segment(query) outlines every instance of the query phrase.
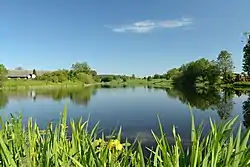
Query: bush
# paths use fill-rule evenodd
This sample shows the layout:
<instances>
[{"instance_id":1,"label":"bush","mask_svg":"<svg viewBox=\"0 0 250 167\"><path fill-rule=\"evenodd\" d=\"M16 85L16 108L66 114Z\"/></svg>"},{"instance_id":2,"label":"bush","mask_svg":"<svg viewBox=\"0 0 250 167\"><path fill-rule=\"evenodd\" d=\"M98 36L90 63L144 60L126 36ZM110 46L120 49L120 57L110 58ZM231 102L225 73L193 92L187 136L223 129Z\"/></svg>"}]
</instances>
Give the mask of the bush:
<instances>
[{"instance_id":1,"label":"bush","mask_svg":"<svg viewBox=\"0 0 250 167\"><path fill-rule=\"evenodd\" d=\"M107 77L103 77L101 80L101 82L111 82L113 79L114 78L110 76L105 76Z\"/></svg>"},{"instance_id":2,"label":"bush","mask_svg":"<svg viewBox=\"0 0 250 167\"><path fill-rule=\"evenodd\" d=\"M150 76L148 76L147 79L147 81L152 81L152 77Z\"/></svg>"},{"instance_id":3,"label":"bush","mask_svg":"<svg viewBox=\"0 0 250 167\"><path fill-rule=\"evenodd\" d=\"M91 75L89 75L85 73L82 72L77 74L77 79L85 84L90 84L94 82L94 81Z\"/></svg>"}]
</instances>

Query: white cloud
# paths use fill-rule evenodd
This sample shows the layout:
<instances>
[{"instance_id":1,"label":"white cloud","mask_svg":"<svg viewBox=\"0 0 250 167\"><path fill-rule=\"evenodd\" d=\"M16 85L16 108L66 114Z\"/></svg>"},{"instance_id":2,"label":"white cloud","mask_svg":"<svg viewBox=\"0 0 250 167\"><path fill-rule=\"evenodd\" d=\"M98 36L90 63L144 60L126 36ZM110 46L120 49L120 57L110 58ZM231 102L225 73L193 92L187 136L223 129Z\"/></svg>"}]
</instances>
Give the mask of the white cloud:
<instances>
[{"instance_id":1,"label":"white cloud","mask_svg":"<svg viewBox=\"0 0 250 167\"><path fill-rule=\"evenodd\" d=\"M171 20L160 20L156 21L148 20L143 21L135 22L131 24L122 25L118 26L106 26L111 29L112 29L112 31L119 33L131 32L136 33L146 33L150 32L155 29L160 28L172 28L185 27L192 24L193 22L193 20L189 18L181 18L183 19Z\"/></svg>"}]
</instances>

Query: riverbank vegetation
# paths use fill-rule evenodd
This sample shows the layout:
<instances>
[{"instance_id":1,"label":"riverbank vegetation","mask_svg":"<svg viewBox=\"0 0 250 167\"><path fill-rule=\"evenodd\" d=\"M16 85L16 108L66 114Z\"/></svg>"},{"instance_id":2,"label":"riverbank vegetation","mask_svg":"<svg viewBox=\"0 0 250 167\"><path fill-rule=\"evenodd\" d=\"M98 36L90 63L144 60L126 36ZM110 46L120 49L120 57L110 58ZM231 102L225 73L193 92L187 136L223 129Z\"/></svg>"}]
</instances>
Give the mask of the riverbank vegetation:
<instances>
[{"instance_id":1,"label":"riverbank vegetation","mask_svg":"<svg viewBox=\"0 0 250 167\"><path fill-rule=\"evenodd\" d=\"M152 134L155 140L156 148L148 148L144 149L139 140L130 143L122 138L122 132L121 128L117 133L112 133L109 138L103 134L99 134L98 124L91 129L88 128L88 121L84 122L80 119L76 121L72 120L68 123L65 109L60 121L56 126L49 124L47 129L39 129L38 125L30 118L27 127L23 127L22 117L12 117L4 123L1 118L0 141L0 162L1 166L58 166L76 166L83 167L88 166L92 167L103 166L133 166L142 167L146 166L150 167L173 166L200 166L204 167L209 166L240 166L244 167L250 165L250 151L248 143L250 131L242 131L240 126L235 137L233 126L237 117L221 125L217 125L210 120L211 131L204 135L202 132L202 126L196 129L193 116L191 120L191 132L190 146L186 149L183 147L181 138L178 134L174 126L173 131L174 142L169 144L167 134L165 134L159 118L159 125L160 135ZM145 156L146 150L149 156Z\"/></svg>"}]
</instances>

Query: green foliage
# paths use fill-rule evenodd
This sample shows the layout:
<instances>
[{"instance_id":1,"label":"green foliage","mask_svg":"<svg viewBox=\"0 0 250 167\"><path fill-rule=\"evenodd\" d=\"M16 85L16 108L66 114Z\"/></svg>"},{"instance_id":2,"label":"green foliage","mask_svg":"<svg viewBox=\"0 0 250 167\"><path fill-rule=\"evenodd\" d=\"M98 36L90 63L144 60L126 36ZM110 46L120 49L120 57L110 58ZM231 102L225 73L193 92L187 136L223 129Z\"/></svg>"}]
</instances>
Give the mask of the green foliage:
<instances>
[{"instance_id":1,"label":"green foliage","mask_svg":"<svg viewBox=\"0 0 250 167\"><path fill-rule=\"evenodd\" d=\"M170 70L169 70L165 76L167 80L174 79L176 76L177 78L179 74L180 75L181 72L180 69L174 68Z\"/></svg>"},{"instance_id":2,"label":"green foliage","mask_svg":"<svg viewBox=\"0 0 250 167\"><path fill-rule=\"evenodd\" d=\"M6 80L6 76L8 71L7 70L3 64L0 64L0 90L2 88L5 80Z\"/></svg>"},{"instance_id":3,"label":"green foliage","mask_svg":"<svg viewBox=\"0 0 250 167\"><path fill-rule=\"evenodd\" d=\"M95 82L99 83L100 81L101 83L101 77L99 76L95 76L94 78Z\"/></svg>"},{"instance_id":4,"label":"green foliage","mask_svg":"<svg viewBox=\"0 0 250 167\"><path fill-rule=\"evenodd\" d=\"M122 81L125 82L129 79L128 78L127 76L121 76Z\"/></svg>"},{"instance_id":5,"label":"green foliage","mask_svg":"<svg viewBox=\"0 0 250 167\"><path fill-rule=\"evenodd\" d=\"M209 81L207 76L199 76L196 78L195 85L197 87L209 87Z\"/></svg>"},{"instance_id":6,"label":"green foliage","mask_svg":"<svg viewBox=\"0 0 250 167\"><path fill-rule=\"evenodd\" d=\"M229 74L233 73L234 65L233 66L232 54L225 50L224 50L222 51L221 51L217 58L217 61L218 67L220 71L220 75L224 77L228 74Z\"/></svg>"},{"instance_id":7,"label":"green foliage","mask_svg":"<svg viewBox=\"0 0 250 167\"><path fill-rule=\"evenodd\" d=\"M153 79L161 79L161 75L157 74L156 73L153 77Z\"/></svg>"},{"instance_id":8,"label":"green foliage","mask_svg":"<svg viewBox=\"0 0 250 167\"><path fill-rule=\"evenodd\" d=\"M250 74L250 36L249 34L247 41L247 42L243 49L244 56L243 57L243 71L247 73L249 76Z\"/></svg>"},{"instance_id":9,"label":"green foliage","mask_svg":"<svg viewBox=\"0 0 250 167\"><path fill-rule=\"evenodd\" d=\"M90 84L94 82L94 81L91 75L89 75L83 72L81 72L77 74L77 79L81 82L85 84Z\"/></svg>"},{"instance_id":10,"label":"green foliage","mask_svg":"<svg viewBox=\"0 0 250 167\"><path fill-rule=\"evenodd\" d=\"M178 76L175 77L174 80L175 85L190 86L194 86L198 84L200 85L201 80L202 81L206 81L205 85L211 86L215 86L217 82L218 84L220 74L219 69L217 65L214 61L210 61L206 59L203 58L196 61L185 64L180 67Z\"/></svg>"},{"instance_id":11,"label":"green foliage","mask_svg":"<svg viewBox=\"0 0 250 167\"><path fill-rule=\"evenodd\" d=\"M150 153L148 159L145 156L140 142L135 141L134 143L138 143L137 146L126 141L122 142L121 138L122 134L121 128L117 133L113 133L114 138L106 138L104 133L101 138L97 138L98 132L98 124L96 124L90 132L88 128L88 121L84 122L80 119L76 121L71 119L69 123L67 121L67 111L65 109L58 124L54 126L50 123L45 130L41 130L31 117L28 122L27 128L23 128L23 121L21 116L12 117L5 122L1 122L0 137L0 166L31 166L76 166L83 167L87 166L92 167L106 166L121 167L129 166L134 167L161 167L166 166L177 167L184 167L188 166L193 167L199 166L200 167L220 166L218 167L240 166L244 167L250 165L250 152L248 143L250 131L248 130L242 134L240 126L235 137L233 127L237 117L223 124L217 125L210 119L210 127L211 131L207 134L202 133L202 126L195 128L195 121L193 115L191 117L191 134L190 145L188 151L184 150L182 139L174 126L172 131L174 143L170 145L162 126L159 117L158 118L160 135L156 135L152 130L152 135L156 143L156 148L153 149L147 148ZM69 137L67 136L69 128L71 133Z\"/></svg>"},{"instance_id":12,"label":"green foliage","mask_svg":"<svg viewBox=\"0 0 250 167\"><path fill-rule=\"evenodd\" d=\"M112 76L106 76L102 78L101 81L102 82L110 82L114 79L113 78Z\"/></svg>"},{"instance_id":13,"label":"green foliage","mask_svg":"<svg viewBox=\"0 0 250 167\"><path fill-rule=\"evenodd\" d=\"M68 71L66 70L56 70L58 71L49 72L45 73L37 78L39 80L44 81L57 83L59 82L61 83L68 80Z\"/></svg>"},{"instance_id":14,"label":"green foliage","mask_svg":"<svg viewBox=\"0 0 250 167\"><path fill-rule=\"evenodd\" d=\"M231 84L235 82L234 74L232 73L229 73L225 74L225 75L223 79L224 82L227 83Z\"/></svg>"},{"instance_id":15,"label":"green foliage","mask_svg":"<svg viewBox=\"0 0 250 167\"><path fill-rule=\"evenodd\" d=\"M37 78L38 80L47 81L45 82L61 83L67 81L72 81L74 82L79 81L85 84L89 84L94 82L95 81L100 81L100 79L98 75L97 77L97 73L95 70L91 70L87 63L76 63L72 65L72 69L70 70L59 70L45 73Z\"/></svg>"},{"instance_id":16,"label":"green foliage","mask_svg":"<svg viewBox=\"0 0 250 167\"><path fill-rule=\"evenodd\" d=\"M78 73L82 72L88 74L92 73L91 72L91 69L87 63L86 62L80 63L78 62L74 64L73 63L72 67L71 67L74 72Z\"/></svg>"},{"instance_id":17,"label":"green foliage","mask_svg":"<svg viewBox=\"0 0 250 167\"><path fill-rule=\"evenodd\" d=\"M152 81L152 77L150 76L148 76L147 79L147 81Z\"/></svg>"},{"instance_id":18,"label":"green foliage","mask_svg":"<svg viewBox=\"0 0 250 167\"><path fill-rule=\"evenodd\" d=\"M114 80L118 80L120 77L116 75L114 75L112 79Z\"/></svg>"},{"instance_id":19,"label":"green foliage","mask_svg":"<svg viewBox=\"0 0 250 167\"><path fill-rule=\"evenodd\" d=\"M95 70L91 70L90 73L90 75L94 76L93 77L97 76L97 72Z\"/></svg>"},{"instance_id":20,"label":"green foliage","mask_svg":"<svg viewBox=\"0 0 250 167\"><path fill-rule=\"evenodd\" d=\"M131 80L132 79L136 79L135 74L132 74Z\"/></svg>"}]
</instances>

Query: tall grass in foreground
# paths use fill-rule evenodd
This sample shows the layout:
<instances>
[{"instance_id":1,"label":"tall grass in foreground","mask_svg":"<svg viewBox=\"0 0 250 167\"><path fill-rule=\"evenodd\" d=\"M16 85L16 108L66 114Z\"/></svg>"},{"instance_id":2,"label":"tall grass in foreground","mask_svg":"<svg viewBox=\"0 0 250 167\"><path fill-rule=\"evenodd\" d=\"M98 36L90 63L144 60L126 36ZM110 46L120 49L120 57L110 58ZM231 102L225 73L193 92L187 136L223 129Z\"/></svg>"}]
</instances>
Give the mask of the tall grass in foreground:
<instances>
[{"instance_id":1,"label":"tall grass in foreground","mask_svg":"<svg viewBox=\"0 0 250 167\"><path fill-rule=\"evenodd\" d=\"M195 128L193 115L191 114L192 118L191 145L188 151L184 151L181 138L176 132L173 126L173 134L175 141L173 145L170 145L164 132L159 118L159 127L161 134L159 137L153 131L152 134L157 144L155 149L146 148L150 151L150 157L145 157L140 142L138 141L131 145L127 142L121 144L121 131L120 129L115 139L107 139L103 134L101 138L97 138L98 130L98 124L88 131L88 122L76 121L72 120L68 128L66 122L66 110L65 110L58 125L54 127L50 124L46 130L40 130L36 123L33 123L32 118L28 122L27 129L22 126L22 117L12 117L5 122L1 121L0 140L0 166L27 166L34 167L38 166L47 167L67 166L88 167L127 167L132 166L139 167L150 166L165 167L201 167L212 167L219 166L223 167L232 166L239 166L243 167L250 166L250 151L248 141L250 132L246 131L242 136L240 126L237 134L234 138L232 126L235 122L237 117L222 125L217 125L211 121L211 131L203 138L201 138L202 130L202 126ZM67 130L71 129L72 135L67 137ZM135 143L139 143L136 147Z\"/></svg>"}]
</instances>

